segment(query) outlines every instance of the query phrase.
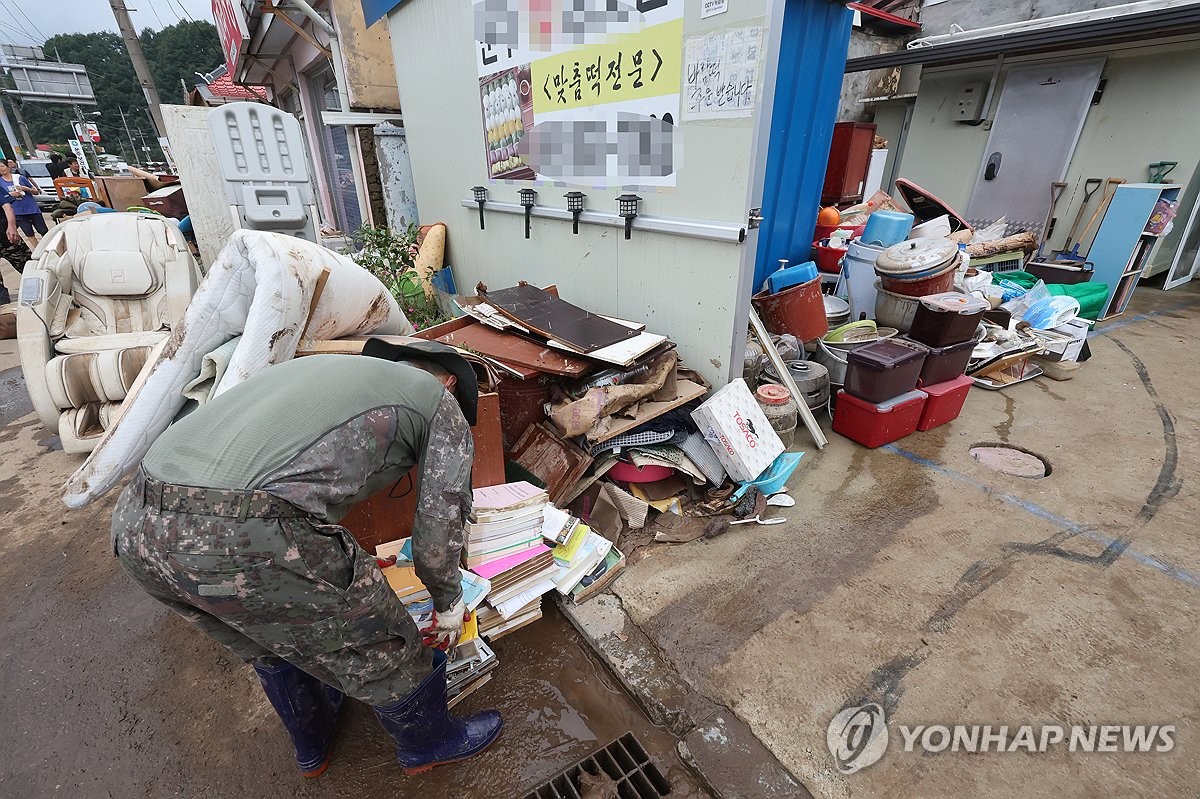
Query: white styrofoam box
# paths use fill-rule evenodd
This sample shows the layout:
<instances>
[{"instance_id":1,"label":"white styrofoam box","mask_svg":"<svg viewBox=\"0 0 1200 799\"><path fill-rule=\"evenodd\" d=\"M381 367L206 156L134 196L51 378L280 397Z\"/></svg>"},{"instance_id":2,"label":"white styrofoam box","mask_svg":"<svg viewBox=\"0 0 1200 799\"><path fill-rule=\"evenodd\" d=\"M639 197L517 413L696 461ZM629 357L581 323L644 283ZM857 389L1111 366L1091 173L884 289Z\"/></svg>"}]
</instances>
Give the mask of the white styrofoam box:
<instances>
[{"instance_id":1,"label":"white styrofoam box","mask_svg":"<svg viewBox=\"0 0 1200 799\"><path fill-rule=\"evenodd\" d=\"M1089 323L1080 319L1074 319L1054 328L1055 331L1072 337L1073 341L1066 346L1062 359L1063 361L1076 362L1089 332Z\"/></svg>"},{"instance_id":2,"label":"white styrofoam box","mask_svg":"<svg viewBox=\"0 0 1200 799\"><path fill-rule=\"evenodd\" d=\"M720 389L694 411L691 415L705 438L732 479L743 482L755 479L785 450L784 444L771 426L743 380L739 378Z\"/></svg>"}]
</instances>

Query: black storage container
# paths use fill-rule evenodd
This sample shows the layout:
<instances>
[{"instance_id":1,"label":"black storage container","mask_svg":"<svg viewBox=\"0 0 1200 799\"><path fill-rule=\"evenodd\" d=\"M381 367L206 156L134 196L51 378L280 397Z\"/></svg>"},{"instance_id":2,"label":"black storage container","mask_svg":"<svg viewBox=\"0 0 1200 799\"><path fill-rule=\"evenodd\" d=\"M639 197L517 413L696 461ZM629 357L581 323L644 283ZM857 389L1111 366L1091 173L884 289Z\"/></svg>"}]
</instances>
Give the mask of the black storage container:
<instances>
[{"instance_id":1,"label":"black storage container","mask_svg":"<svg viewBox=\"0 0 1200 799\"><path fill-rule=\"evenodd\" d=\"M847 356L848 363L845 381L845 390L854 396L876 405L915 389L927 352L912 342L892 339L885 339L851 350Z\"/></svg>"},{"instance_id":2,"label":"black storage container","mask_svg":"<svg viewBox=\"0 0 1200 799\"><path fill-rule=\"evenodd\" d=\"M932 347L941 347L966 341L972 338L983 315L990 307L987 301L956 292L948 292L921 297L909 334L912 339Z\"/></svg>"},{"instance_id":3,"label":"black storage container","mask_svg":"<svg viewBox=\"0 0 1200 799\"><path fill-rule=\"evenodd\" d=\"M933 347L911 340L906 337L900 338L923 350L927 353L919 377L922 385L926 386L933 385L954 379L963 374L969 362L975 344L974 339L942 347Z\"/></svg>"}]
</instances>

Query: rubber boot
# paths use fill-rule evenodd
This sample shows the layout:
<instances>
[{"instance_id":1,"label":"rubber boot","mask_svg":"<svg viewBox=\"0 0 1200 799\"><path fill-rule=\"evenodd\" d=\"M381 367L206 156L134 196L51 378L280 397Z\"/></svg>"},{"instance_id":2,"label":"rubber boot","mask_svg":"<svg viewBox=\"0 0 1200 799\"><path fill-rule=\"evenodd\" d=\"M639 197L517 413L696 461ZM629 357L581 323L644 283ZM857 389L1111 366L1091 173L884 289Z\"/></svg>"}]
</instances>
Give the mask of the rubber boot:
<instances>
[{"instance_id":1,"label":"rubber boot","mask_svg":"<svg viewBox=\"0 0 1200 799\"><path fill-rule=\"evenodd\" d=\"M265 693L279 716L295 747L297 764L305 778L314 778L321 775L328 766L337 720L344 697L342 693L302 671L287 661L283 661L280 665L272 667L254 666Z\"/></svg>"},{"instance_id":2,"label":"rubber boot","mask_svg":"<svg viewBox=\"0 0 1200 799\"><path fill-rule=\"evenodd\" d=\"M406 774L418 774L437 766L470 758L489 746L499 735L503 723L498 711L489 711L459 718L449 716L446 692L446 654L435 649L433 670L414 691L402 700L392 705L373 708L381 724L394 740L397 748L397 759Z\"/></svg>"}]
</instances>

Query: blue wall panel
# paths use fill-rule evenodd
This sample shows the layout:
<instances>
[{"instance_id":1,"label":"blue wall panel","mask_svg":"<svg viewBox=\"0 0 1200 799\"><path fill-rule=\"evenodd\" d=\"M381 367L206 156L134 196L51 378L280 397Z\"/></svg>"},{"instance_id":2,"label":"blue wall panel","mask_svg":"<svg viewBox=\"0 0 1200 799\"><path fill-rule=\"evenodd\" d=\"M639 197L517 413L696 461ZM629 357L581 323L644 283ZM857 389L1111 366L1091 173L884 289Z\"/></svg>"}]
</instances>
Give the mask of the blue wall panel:
<instances>
[{"instance_id":1,"label":"blue wall panel","mask_svg":"<svg viewBox=\"0 0 1200 799\"><path fill-rule=\"evenodd\" d=\"M753 289L757 292L766 276L775 269L779 258L787 258L792 264L810 260L811 243L836 116L852 22L852 12L839 4L825 0L787 0L784 19L763 197L763 221L760 229Z\"/></svg>"}]
</instances>

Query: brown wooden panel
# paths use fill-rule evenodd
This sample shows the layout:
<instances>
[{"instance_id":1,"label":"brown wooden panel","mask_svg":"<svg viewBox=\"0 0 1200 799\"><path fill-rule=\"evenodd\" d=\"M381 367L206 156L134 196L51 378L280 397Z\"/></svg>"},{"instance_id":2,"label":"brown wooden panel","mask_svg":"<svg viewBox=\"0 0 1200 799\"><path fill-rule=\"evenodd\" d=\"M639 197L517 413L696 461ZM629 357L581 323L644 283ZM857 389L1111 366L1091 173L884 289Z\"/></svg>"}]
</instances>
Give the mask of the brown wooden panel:
<instances>
[{"instance_id":1,"label":"brown wooden panel","mask_svg":"<svg viewBox=\"0 0 1200 799\"><path fill-rule=\"evenodd\" d=\"M541 423L529 428L513 448L512 459L545 483L552 502L559 504L566 492L572 488L594 460L576 445L559 437L548 425Z\"/></svg>"},{"instance_id":2,"label":"brown wooden panel","mask_svg":"<svg viewBox=\"0 0 1200 799\"><path fill-rule=\"evenodd\" d=\"M397 483L378 492L352 508L342 522L342 526L351 532L360 546L372 553L377 545L410 536L415 515L419 483L419 467L415 467ZM480 394L477 423L472 429L475 451L472 473L472 486L476 488L504 483L504 453L501 431L499 395L493 394Z\"/></svg>"}]
</instances>

